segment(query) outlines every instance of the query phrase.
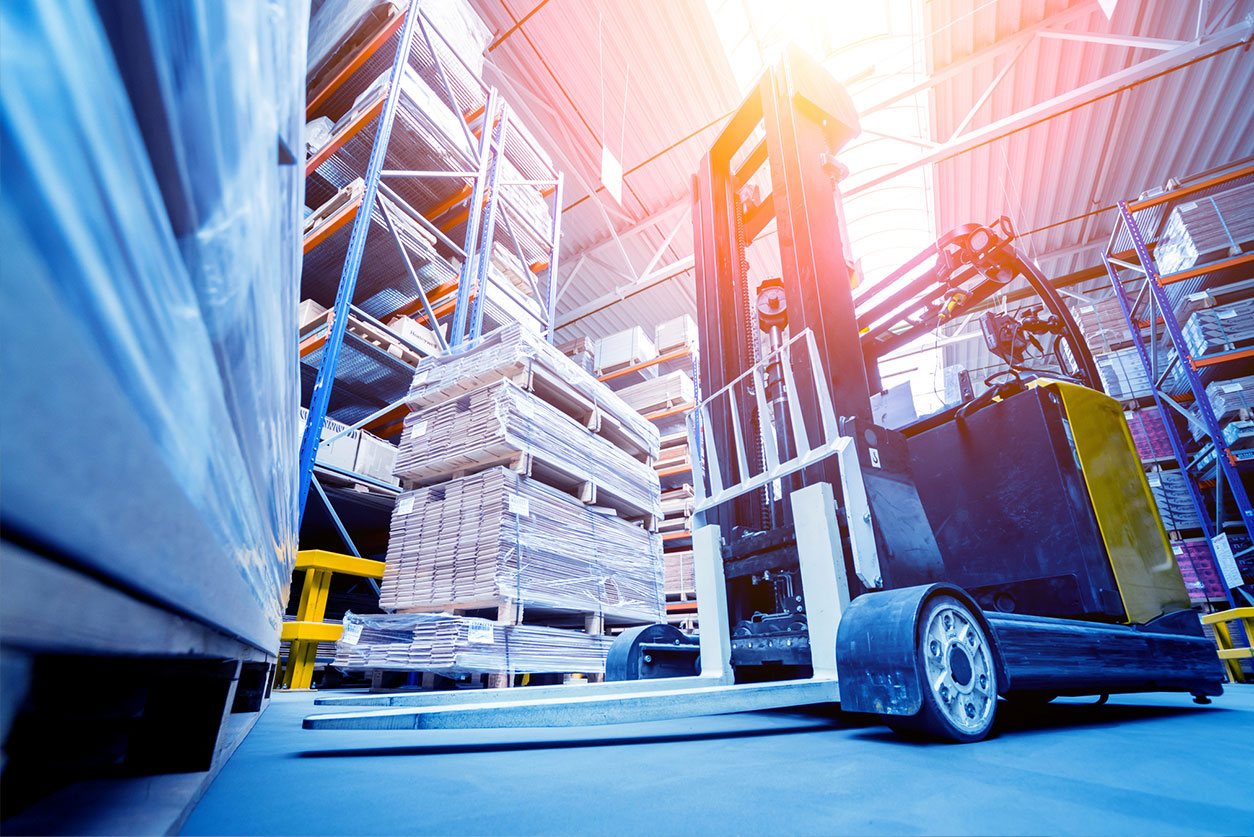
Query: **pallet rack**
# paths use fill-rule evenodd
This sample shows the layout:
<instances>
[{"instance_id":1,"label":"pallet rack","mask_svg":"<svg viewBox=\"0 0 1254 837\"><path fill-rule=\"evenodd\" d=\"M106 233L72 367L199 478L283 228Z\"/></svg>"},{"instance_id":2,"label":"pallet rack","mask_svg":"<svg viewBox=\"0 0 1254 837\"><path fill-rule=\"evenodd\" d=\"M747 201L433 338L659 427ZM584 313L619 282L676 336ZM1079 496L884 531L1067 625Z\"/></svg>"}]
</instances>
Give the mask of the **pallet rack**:
<instances>
[{"instance_id":1,"label":"pallet rack","mask_svg":"<svg viewBox=\"0 0 1254 837\"><path fill-rule=\"evenodd\" d=\"M1201 290L1217 290L1234 283L1247 286L1254 254L1247 249L1250 241L1231 242L1237 252L1203 253L1192 266L1162 275L1153 255L1172 211L1187 201L1197 201L1240 186L1254 185L1254 166L1247 165L1168 191L1136 200L1118 202L1118 217L1102 259L1121 311L1132 336L1132 344L1149 384L1149 401L1160 411L1168 440L1204 537L1211 562L1220 579L1226 579L1224 597L1230 608L1234 601L1218 550L1227 547L1226 529L1244 530L1254 544L1254 510L1241 476L1254 466L1254 451L1231 449L1206 392L1207 382L1246 373L1254 346L1226 346L1217 351L1192 353L1179 319L1191 294ZM1193 450L1180 435L1177 417L1199 429L1200 446ZM1201 469L1213 461L1214 500L1212 513L1202 492L1211 488ZM1226 513L1227 495L1236 509L1235 520ZM1188 387L1164 385L1174 375ZM1254 551L1250 545L1233 557L1239 559ZM1194 413L1182 406L1192 401Z\"/></svg>"},{"instance_id":2,"label":"pallet rack","mask_svg":"<svg viewBox=\"0 0 1254 837\"><path fill-rule=\"evenodd\" d=\"M314 470L366 485L373 491L396 494L396 488L318 465L317 449L336 440L321 438L328 414L348 425L340 434L365 429L387 438L399 432L415 356L447 351L476 340L486 324L499 326L524 311L551 335L557 271L562 177L519 125L502 98L481 80L423 9L412 3L408 10L395 9L354 48L319 75L308 98L307 119L334 119L331 138L306 161L307 202L319 208L308 221L302 286L307 296L331 305L327 323L302 346L302 384L311 395L300 451L300 511L303 518L310 485L319 488ZM397 334L386 323L409 316L430 333L430 345L418 345ZM364 323L405 350L396 355L349 326ZM517 279L503 278L496 267L503 256L517 258ZM357 553L330 502L326 506L351 552ZM545 224L536 223L537 205L546 208Z\"/></svg>"}]
</instances>

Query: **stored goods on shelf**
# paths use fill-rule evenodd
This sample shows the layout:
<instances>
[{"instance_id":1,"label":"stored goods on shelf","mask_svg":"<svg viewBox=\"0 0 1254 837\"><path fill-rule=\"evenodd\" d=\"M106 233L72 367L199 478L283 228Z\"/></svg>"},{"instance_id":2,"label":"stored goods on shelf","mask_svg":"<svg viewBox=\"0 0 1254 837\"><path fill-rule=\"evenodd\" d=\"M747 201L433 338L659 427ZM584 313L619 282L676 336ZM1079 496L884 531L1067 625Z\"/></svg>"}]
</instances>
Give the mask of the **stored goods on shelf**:
<instances>
[{"instance_id":1,"label":"stored goods on shelf","mask_svg":"<svg viewBox=\"0 0 1254 837\"><path fill-rule=\"evenodd\" d=\"M1174 455L1166 428L1163 422L1163 417L1158 407L1154 406L1139 410L1124 413L1135 446L1142 461L1147 462L1165 459L1172 459Z\"/></svg>"},{"instance_id":2,"label":"stored goods on shelf","mask_svg":"<svg viewBox=\"0 0 1254 837\"><path fill-rule=\"evenodd\" d=\"M599 372L604 373L657 358L658 353L653 343L640 327L634 327L602 338L596 343L596 365Z\"/></svg>"},{"instance_id":3,"label":"stored goods on shelf","mask_svg":"<svg viewBox=\"0 0 1254 837\"><path fill-rule=\"evenodd\" d=\"M390 669L408 671L426 671L448 675L501 672L526 673L603 672L611 638L574 631L527 625L506 625L479 619L440 613L361 615L345 613L343 635L336 645L335 666L348 669Z\"/></svg>"},{"instance_id":4,"label":"stored goods on shelf","mask_svg":"<svg viewBox=\"0 0 1254 837\"><path fill-rule=\"evenodd\" d=\"M389 442L379 438L368 432L363 431L358 444L357 456L352 470L356 473L393 485L399 485L399 479L393 475L397 454L397 447Z\"/></svg>"},{"instance_id":5,"label":"stored goods on shelf","mask_svg":"<svg viewBox=\"0 0 1254 837\"><path fill-rule=\"evenodd\" d=\"M1123 401L1149 397L1151 393L1150 381L1134 346L1095 356L1095 360L1104 389L1111 397ZM1188 386L1177 364L1163 382L1163 390L1177 395L1187 390ZM1162 361L1165 365L1175 356L1173 351L1163 353Z\"/></svg>"},{"instance_id":6,"label":"stored goods on shelf","mask_svg":"<svg viewBox=\"0 0 1254 837\"><path fill-rule=\"evenodd\" d=\"M1197 357L1247 344L1254 339L1254 299L1247 299L1198 311L1190 316L1183 329L1185 341L1191 355Z\"/></svg>"},{"instance_id":7,"label":"stored goods on shelf","mask_svg":"<svg viewBox=\"0 0 1254 837\"><path fill-rule=\"evenodd\" d=\"M618 396L632 408L642 414L647 414L672 407L692 403L694 399L694 389L691 377L684 370L677 371L629 386L617 391Z\"/></svg>"},{"instance_id":8,"label":"stored goods on shelf","mask_svg":"<svg viewBox=\"0 0 1254 837\"><path fill-rule=\"evenodd\" d=\"M656 351L660 354L665 354L681 348L689 348L696 345L698 336L696 324L689 315L683 315L662 323L656 327L654 343Z\"/></svg>"},{"instance_id":9,"label":"stored goods on shelf","mask_svg":"<svg viewBox=\"0 0 1254 837\"><path fill-rule=\"evenodd\" d=\"M1201 525L1183 474L1174 471L1159 471L1148 474L1147 479L1165 529L1172 530L1188 530L1199 529Z\"/></svg>"},{"instance_id":10,"label":"stored goods on shelf","mask_svg":"<svg viewBox=\"0 0 1254 837\"><path fill-rule=\"evenodd\" d=\"M1246 184L1212 195L1198 198L1174 207L1159 239L1154 255L1158 270L1164 275L1190 269L1204 257L1236 256L1240 253L1241 245L1254 239L1254 186Z\"/></svg>"},{"instance_id":11,"label":"stored goods on shelf","mask_svg":"<svg viewBox=\"0 0 1254 837\"><path fill-rule=\"evenodd\" d=\"M665 552L663 558L665 566L665 592L668 597L690 596L695 593L695 575L693 565L693 554L691 550Z\"/></svg>"},{"instance_id":12,"label":"stored goods on shelf","mask_svg":"<svg viewBox=\"0 0 1254 837\"><path fill-rule=\"evenodd\" d=\"M660 490L657 475L650 466L630 456L563 413L505 379L439 405L407 416L395 474L417 484L429 484L509 462L551 483L570 488L591 489L590 501L611 507L628 517L658 515Z\"/></svg>"},{"instance_id":13,"label":"stored goods on shelf","mask_svg":"<svg viewBox=\"0 0 1254 837\"><path fill-rule=\"evenodd\" d=\"M536 609L596 614L619 620L651 622L661 615L661 539L654 533L583 503L565 492L500 467L401 494L394 508L380 603L385 609L480 609L511 602L521 609L521 619Z\"/></svg>"}]
</instances>

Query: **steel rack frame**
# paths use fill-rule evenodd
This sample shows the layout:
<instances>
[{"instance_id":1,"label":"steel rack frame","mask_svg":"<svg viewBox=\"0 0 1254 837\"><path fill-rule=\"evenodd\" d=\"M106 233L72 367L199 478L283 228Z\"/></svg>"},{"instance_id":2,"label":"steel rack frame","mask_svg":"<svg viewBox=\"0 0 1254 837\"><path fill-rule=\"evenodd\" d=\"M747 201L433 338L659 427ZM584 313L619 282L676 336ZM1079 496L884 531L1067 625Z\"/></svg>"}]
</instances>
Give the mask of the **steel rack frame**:
<instances>
[{"instance_id":1,"label":"steel rack frame","mask_svg":"<svg viewBox=\"0 0 1254 837\"><path fill-rule=\"evenodd\" d=\"M344 247L337 281L319 275L302 279L334 283L335 297L328 329L318 353L317 371L300 449L299 494L302 520L320 446L334 439L320 440L346 345L368 359L388 364L363 341L346 340L349 311L387 330L382 321L398 315L411 316L431 330L439 354L472 345L482 333L489 285L521 310L527 310L527 296L493 277L493 245L502 240L517 258L539 322L553 340L563 178L516 122L504 100L471 69L418 5L392 16L310 99L308 117L339 111L342 126L306 163L309 190L327 200L351 186L350 199L305 235L306 272L315 249L332 246L332 263ZM362 428L394 431L406 411L403 390L394 389L350 410L355 421L337 436ZM404 87L410 73L430 81L431 90L457 119L460 136L450 137L435 117L408 99ZM360 279L378 262L399 255L404 270L382 279L370 275L371 290L390 291L353 306ZM444 261L444 282L425 284L413 257L422 256L439 268L437 246L463 260L458 272ZM548 225L534 223L521 209L516 190L523 187L539 190L540 199L550 198ZM424 233L436 242L423 254L414 239ZM371 81L371 74L388 67L386 86ZM367 260L368 236L375 225L388 234L375 236ZM402 304L383 311L381 300L406 298ZM502 305L493 316L499 324L511 311ZM364 174L352 168L368 150ZM362 177L360 184L339 182L351 175ZM385 64L389 44L393 47L390 63ZM346 245L340 238L351 223ZM395 130L398 114L405 128ZM436 165L414 166L436 158Z\"/></svg>"},{"instance_id":2,"label":"steel rack frame","mask_svg":"<svg viewBox=\"0 0 1254 837\"><path fill-rule=\"evenodd\" d=\"M1215 545L1216 536L1224 531L1224 486L1229 486L1240 523L1254 541L1254 508L1237 469L1247 451L1234 452L1228 448L1198 370L1254 356L1254 347L1193 356L1177 319L1176 306L1193 285L1199 286L1209 275L1254 261L1254 252L1223 258L1161 276L1150 251L1173 208L1184 200L1254 180L1254 165L1247 165L1178 189L1133 201L1118 201L1118 218L1101 258L1132 337L1132 343L1145 370L1154 402L1163 414L1168 440L1182 473L1207 543L1208 552L1220 579L1226 579ZM1208 450L1215 454L1215 518L1208 511L1196 471ZM1169 418L1173 411L1204 432L1202 452L1190 456L1175 422ZM1177 369L1184 376L1198 415L1185 411L1177 397L1163 389L1164 381ZM1225 582L1225 597L1230 608L1236 604L1229 585ZM1142 333L1142 322L1149 322L1149 338ZM1132 286L1135 297L1130 296L1128 285ZM1121 270L1133 278L1120 277ZM1254 550L1253 546L1237 555Z\"/></svg>"}]
</instances>

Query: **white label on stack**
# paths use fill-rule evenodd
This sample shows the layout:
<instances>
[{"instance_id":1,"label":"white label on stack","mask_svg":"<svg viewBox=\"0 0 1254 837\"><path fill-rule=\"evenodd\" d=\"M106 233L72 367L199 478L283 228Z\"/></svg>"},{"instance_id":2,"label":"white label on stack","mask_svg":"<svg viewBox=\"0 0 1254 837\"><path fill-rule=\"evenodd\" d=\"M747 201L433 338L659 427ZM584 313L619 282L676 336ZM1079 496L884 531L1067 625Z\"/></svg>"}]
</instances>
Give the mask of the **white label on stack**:
<instances>
[{"instance_id":1,"label":"white label on stack","mask_svg":"<svg viewBox=\"0 0 1254 837\"><path fill-rule=\"evenodd\" d=\"M1172 547L1173 553L1178 556L1182 556L1184 553L1183 547L1178 544L1173 544Z\"/></svg>"},{"instance_id":2,"label":"white label on stack","mask_svg":"<svg viewBox=\"0 0 1254 837\"><path fill-rule=\"evenodd\" d=\"M401 499L397 505L396 509L398 513L403 515L411 513L414 508L415 498L412 496L408 496Z\"/></svg>"},{"instance_id":3,"label":"white label on stack","mask_svg":"<svg viewBox=\"0 0 1254 837\"><path fill-rule=\"evenodd\" d=\"M344 626L340 642L346 645L355 645L359 640L362 632L363 626L361 622L355 622Z\"/></svg>"},{"instance_id":4,"label":"white label on stack","mask_svg":"<svg viewBox=\"0 0 1254 837\"><path fill-rule=\"evenodd\" d=\"M510 512L520 516L525 516L529 515L529 502L528 498L521 496L513 495L508 498L508 507Z\"/></svg>"},{"instance_id":5,"label":"white label on stack","mask_svg":"<svg viewBox=\"0 0 1254 837\"><path fill-rule=\"evenodd\" d=\"M1226 308L1224 309L1220 309L1216 311L1216 317L1219 319L1228 319L1238 317L1238 311L1231 308Z\"/></svg>"},{"instance_id":6,"label":"white label on stack","mask_svg":"<svg viewBox=\"0 0 1254 837\"><path fill-rule=\"evenodd\" d=\"M410 429L410 439L416 439L425 432L427 425L427 421L423 420L412 425Z\"/></svg>"},{"instance_id":7,"label":"white label on stack","mask_svg":"<svg viewBox=\"0 0 1254 837\"><path fill-rule=\"evenodd\" d=\"M1242 385L1238 383L1239 384L1230 384L1221 386L1220 391L1226 394L1240 392L1242 389Z\"/></svg>"},{"instance_id":8,"label":"white label on stack","mask_svg":"<svg viewBox=\"0 0 1254 837\"><path fill-rule=\"evenodd\" d=\"M1149 476L1147 479L1149 485L1156 487L1160 486L1160 481L1159 477L1155 476Z\"/></svg>"},{"instance_id":9,"label":"white label on stack","mask_svg":"<svg viewBox=\"0 0 1254 837\"><path fill-rule=\"evenodd\" d=\"M425 370L415 374L412 382L412 386L418 386L424 384L426 381L429 373Z\"/></svg>"},{"instance_id":10,"label":"white label on stack","mask_svg":"<svg viewBox=\"0 0 1254 837\"><path fill-rule=\"evenodd\" d=\"M494 644L494 632L492 623L482 620L473 620L468 622L468 631L467 638L469 643L474 644Z\"/></svg>"},{"instance_id":11,"label":"white label on stack","mask_svg":"<svg viewBox=\"0 0 1254 837\"><path fill-rule=\"evenodd\" d=\"M1243 578L1237 565L1226 532L1212 538L1212 544L1227 587L1235 587L1243 584Z\"/></svg>"}]
</instances>

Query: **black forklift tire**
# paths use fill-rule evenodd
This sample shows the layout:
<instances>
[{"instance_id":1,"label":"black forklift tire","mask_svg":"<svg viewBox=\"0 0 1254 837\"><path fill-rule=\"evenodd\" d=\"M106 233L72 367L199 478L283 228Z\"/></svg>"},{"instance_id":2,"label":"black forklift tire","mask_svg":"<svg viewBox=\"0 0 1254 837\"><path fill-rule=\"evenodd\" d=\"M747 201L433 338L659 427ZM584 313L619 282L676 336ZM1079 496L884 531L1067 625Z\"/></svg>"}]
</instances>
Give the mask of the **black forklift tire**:
<instances>
[{"instance_id":1,"label":"black forklift tire","mask_svg":"<svg viewBox=\"0 0 1254 837\"><path fill-rule=\"evenodd\" d=\"M959 599L946 595L938 595L928 600L919 619L916 637L915 660L922 690L922 707L914 716L888 716L884 719L894 731L906 737L931 739L959 743L972 743L985 739L992 730L996 715L998 681L993 646L979 619Z\"/></svg>"}]
</instances>

